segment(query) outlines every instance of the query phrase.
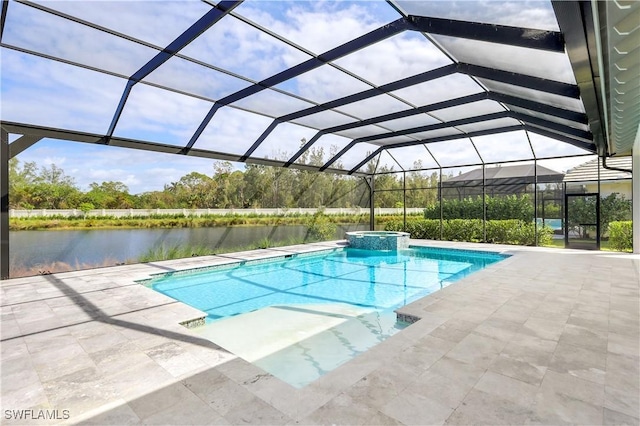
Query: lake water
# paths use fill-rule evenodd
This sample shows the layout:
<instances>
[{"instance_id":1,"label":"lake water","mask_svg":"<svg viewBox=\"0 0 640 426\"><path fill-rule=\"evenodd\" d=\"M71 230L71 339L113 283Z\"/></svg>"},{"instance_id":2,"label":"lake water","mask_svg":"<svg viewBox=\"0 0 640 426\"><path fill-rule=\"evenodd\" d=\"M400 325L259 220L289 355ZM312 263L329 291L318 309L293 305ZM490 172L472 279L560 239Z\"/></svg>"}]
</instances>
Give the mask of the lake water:
<instances>
[{"instance_id":1,"label":"lake water","mask_svg":"<svg viewBox=\"0 0 640 426\"><path fill-rule=\"evenodd\" d=\"M153 248L164 244L167 248L179 245L202 246L214 249L234 249L251 245L266 238L273 242L286 242L296 239L300 240L306 237L307 230L306 226L250 226L198 228L146 229L112 229L27 231L10 232L10 259L12 268L18 267L27 269L56 262L66 263L76 268L87 267L94 265L111 265L128 261L133 262ZM367 224L339 225L335 238L342 239L346 231L369 229Z\"/></svg>"}]
</instances>

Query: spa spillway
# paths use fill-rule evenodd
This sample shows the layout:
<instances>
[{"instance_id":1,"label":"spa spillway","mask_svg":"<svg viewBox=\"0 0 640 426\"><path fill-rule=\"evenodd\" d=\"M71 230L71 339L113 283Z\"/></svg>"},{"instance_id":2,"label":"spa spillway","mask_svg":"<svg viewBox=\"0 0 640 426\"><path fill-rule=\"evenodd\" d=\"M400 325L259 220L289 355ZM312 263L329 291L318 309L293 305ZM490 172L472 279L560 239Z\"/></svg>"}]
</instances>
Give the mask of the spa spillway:
<instances>
[{"instance_id":1,"label":"spa spillway","mask_svg":"<svg viewBox=\"0 0 640 426\"><path fill-rule=\"evenodd\" d=\"M405 232L383 231L355 231L353 232L346 232L345 237L349 243L350 247L358 249L395 251L404 249L408 249L410 234Z\"/></svg>"}]
</instances>

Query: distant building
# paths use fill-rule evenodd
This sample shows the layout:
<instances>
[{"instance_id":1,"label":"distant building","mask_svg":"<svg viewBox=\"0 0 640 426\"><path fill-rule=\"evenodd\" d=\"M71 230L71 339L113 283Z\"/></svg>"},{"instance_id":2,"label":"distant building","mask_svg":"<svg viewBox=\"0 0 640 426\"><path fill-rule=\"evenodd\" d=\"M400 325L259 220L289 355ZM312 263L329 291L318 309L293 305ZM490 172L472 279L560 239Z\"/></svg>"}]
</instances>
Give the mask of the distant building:
<instances>
[{"instance_id":1,"label":"distant building","mask_svg":"<svg viewBox=\"0 0 640 426\"><path fill-rule=\"evenodd\" d=\"M568 171L564 177L564 181L567 185L568 192L585 192L594 193L598 192L598 168L600 173L600 193L601 197L606 197L613 193L618 193L625 196L626 199L631 199L632 193L632 173L628 172L606 169L602 165L602 161L598 158L580 165ZM632 166L632 156L627 157L613 158L607 158L607 166L619 169L624 169L631 170Z\"/></svg>"},{"instance_id":2,"label":"distant building","mask_svg":"<svg viewBox=\"0 0 640 426\"><path fill-rule=\"evenodd\" d=\"M560 185L563 181L564 174L539 165L534 168L534 163L524 165L518 165L494 167L485 167L484 174L485 190L487 195L491 196L530 193L534 193L534 185L537 179L538 184L545 183ZM442 196L449 199L454 198L462 199L483 194L483 169L479 168L448 179L442 182Z\"/></svg>"}]
</instances>

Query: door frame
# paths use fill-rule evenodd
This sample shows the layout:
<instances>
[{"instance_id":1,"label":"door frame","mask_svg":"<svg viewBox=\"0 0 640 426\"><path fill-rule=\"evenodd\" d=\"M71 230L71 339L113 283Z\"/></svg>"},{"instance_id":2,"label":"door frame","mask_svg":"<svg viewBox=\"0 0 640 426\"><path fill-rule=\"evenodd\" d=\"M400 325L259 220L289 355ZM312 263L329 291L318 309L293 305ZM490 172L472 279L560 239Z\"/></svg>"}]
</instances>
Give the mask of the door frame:
<instances>
[{"instance_id":1,"label":"door frame","mask_svg":"<svg viewBox=\"0 0 640 426\"><path fill-rule=\"evenodd\" d=\"M596 244L595 249L600 250L601 243L600 222L600 195L598 192L578 193L565 193L564 200L564 228L565 248L572 248L569 243L569 197L579 197L596 196L596 224L580 224L587 226L596 226Z\"/></svg>"}]
</instances>

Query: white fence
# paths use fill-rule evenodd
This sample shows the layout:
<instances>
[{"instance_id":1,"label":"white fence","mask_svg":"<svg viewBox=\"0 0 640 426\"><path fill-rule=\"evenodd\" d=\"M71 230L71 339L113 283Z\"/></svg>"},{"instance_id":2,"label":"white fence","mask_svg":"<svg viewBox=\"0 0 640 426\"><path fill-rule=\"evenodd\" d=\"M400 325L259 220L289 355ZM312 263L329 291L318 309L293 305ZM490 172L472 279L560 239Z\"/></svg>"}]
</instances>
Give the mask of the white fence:
<instances>
[{"instance_id":1,"label":"white fence","mask_svg":"<svg viewBox=\"0 0 640 426\"><path fill-rule=\"evenodd\" d=\"M326 208L322 209L312 208L297 208L247 209L98 209L87 212L85 216L138 217L143 217L151 215L177 215L181 214L187 216L218 215L283 215L304 214L311 215L320 210L329 215L346 214L369 214L369 208ZM24 210L10 209L9 215L16 218L57 216L72 217L81 217L85 215L80 209L42 209ZM375 215L382 215L386 214L403 215L403 208L375 208ZM407 214L419 214L423 213L423 208L406 208Z\"/></svg>"}]
</instances>

